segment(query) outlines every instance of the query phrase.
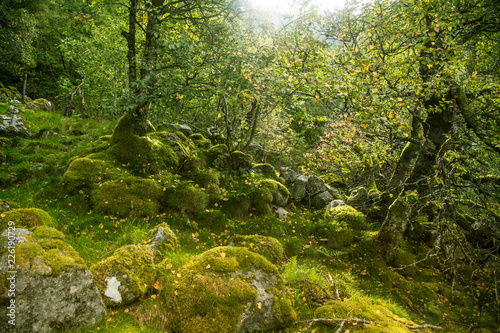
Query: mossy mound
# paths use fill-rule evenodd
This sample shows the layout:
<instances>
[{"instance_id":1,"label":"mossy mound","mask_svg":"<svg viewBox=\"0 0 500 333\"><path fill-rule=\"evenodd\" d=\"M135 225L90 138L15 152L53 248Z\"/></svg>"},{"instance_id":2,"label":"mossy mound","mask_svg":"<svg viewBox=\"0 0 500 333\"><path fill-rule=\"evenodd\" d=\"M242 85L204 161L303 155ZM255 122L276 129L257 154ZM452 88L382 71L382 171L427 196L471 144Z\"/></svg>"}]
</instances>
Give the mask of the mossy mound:
<instances>
[{"instance_id":1,"label":"mossy mound","mask_svg":"<svg viewBox=\"0 0 500 333\"><path fill-rule=\"evenodd\" d=\"M91 159L87 157L82 158L78 158L71 162L67 170L64 174L62 180L62 185L67 192L71 194L77 193L80 191L87 193L97 184L113 178L117 173L111 168L110 164L102 160L96 159Z\"/></svg>"},{"instance_id":2,"label":"mossy mound","mask_svg":"<svg viewBox=\"0 0 500 333\"><path fill-rule=\"evenodd\" d=\"M43 210L35 208L21 208L19 209L15 209L5 212L0 215L0 231L8 228L8 222L13 220L15 228L31 228L37 226L43 225L56 228L57 224L49 214Z\"/></svg>"},{"instance_id":3,"label":"mossy mound","mask_svg":"<svg viewBox=\"0 0 500 333\"><path fill-rule=\"evenodd\" d=\"M197 185L208 190L209 198L212 203L218 199L219 199L221 193L219 185L220 181L219 177L219 173L215 170L206 168L206 163L203 159L195 157L190 157L184 162L182 166L181 173L182 177L189 180L194 182L196 187Z\"/></svg>"},{"instance_id":4,"label":"mossy mound","mask_svg":"<svg viewBox=\"0 0 500 333\"><path fill-rule=\"evenodd\" d=\"M167 306L173 306L175 310L176 325L179 332L215 332L240 332L279 328L290 324L297 318L282 278L275 266L268 261L262 256L240 247L218 247L205 252L184 266L174 277L171 284L173 290L167 294Z\"/></svg>"},{"instance_id":5,"label":"mossy mound","mask_svg":"<svg viewBox=\"0 0 500 333\"><path fill-rule=\"evenodd\" d=\"M208 165L211 167L215 167L221 169L226 169L229 157L229 150L226 144L218 144L213 146L206 152Z\"/></svg>"},{"instance_id":6,"label":"mossy mound","mask_svg":"<svg viewBox=\"0 0 500 333\"><path fill-rule=\"evenodd\" d=\"M208 149L209 149L211 145L211 141L203 136L203 135L199 133L195 133L191 135L190 134L189 138L196 146L197 148Z\"/></svg>"},{"instance_id":7,"label":"mossy mound","mask_svg":"<svg viewBox=\"0 0 500 333\"><path fill-rule=\"evenodd\" d=\"M91 193L91 200L95 210L103 214L115 214L120 217L150 217L158 215L160 209L160 205L159 201L162 194L162 190L159 184L151 179L144 179L130 176L119 179L105 182L100 186L95 188Z\"/></svg>"},{"instance_id":8,"label":"mossy mound","mask_svg":"<svg viewBox=\"0 0 500 333\"><path fill-rule=\"evenodd\" d=\"M168 146L157 139L153 139L149 137L139 137L133 133L133 128L137 125L128 116L124 116L119 121L114 130L111 140L111 144L109 151L119 162L131 168L135 173L143 175L155 174L163 170L167 170L172 171L176 169L178 165L178 158L172 147Z\"/></svg>"},{"instance_id":9,"label":"mossy mound","mask_svg":"<svg viewBox=\"0 0 500 333\"><path fill-rule=\"evenodd\" d=\"M282 184L274 180L269 179L265 179L257 183L256 187L252 193L252 207L257 215L265 215L272 214L272 209L271 205L274 204L278 206L285 206L288 201L290 194L287 188Z\"/></svg>"},{"instance_id":10,"label":"mossy mound","mask_svg":"<svg viewBox=\"0 0 500 333\"><path fill-rule=\"evenodd\" d=\"M196 145L190 140L181 132L157 132L155 133L151 133L150 136L151 138L156 139L170 147L171 147L176 154L179 162L181 163L188 157L193 155L194 150L196 149Z\"/></svg>"},{"instance_id":11,"label":"mossy mound","mask_svg":"<svg viewBox=\"0 0 500 333\"><path fill-rule=\"evenodd\" d=\"M386 332L405 333L414 332L404 325L416 326L414 323L399 317L394 314L388 309L381 305L375 305L368 302L346 301L340 301L332 300L316 310L315 317L324 319L335 318L341 319L350 318L362 319L371 323L364 323L353 321L347 321L344 325L343 329L359 332L388 333ZM330 332L333 326L337 326L341 323L337 321L333 321L329 323L323 322L318 332Z\"/></svg>"},{"instance_id":12,"label":"mossy mound","mask_svg":"<svg viewBox=\"0 0 500 333\"><path fill-rule=\"evenodd\" d=\"M156 277L156 273L154 266L153 254L150 246L146 245L127 245L116 250L113 255L94 265L90 269L96 281L97 288L103 297L104 303L108 305L122 305L127 304L146 294L152 287Z\"/></svg>"},{"instance_id":13,"label":"mossy mound","mask_svg":"<svg viewBox=\"0 0 500 333\"><path fill-rule=\"evenodd\" d=\"M240 247L244 247L255 253L262 255L272 263L275 264L279 264L283 262L284 258L284 251L283 247L280 242L276 239L272 237L263 236L259 235L237 235L231 239L232 245Z\"/></svg>"},{"instance_id":14,"label":"mossy mound","mask_svg":"<svg viewBox=\"0 0 500 333\"><path fill-rule=\"evenodd\" d=\"M263 176L268 178L272 178L276 177L276 174L275 169L271 164L267 163L258 163L252 165L252 172L263 175Z\"/></svg>"},{"instance_id":15,"label":"mossy mound","mask_svg":"<svg viewBox=\"0 0 500 333\"><path fill-rule=\"evenodd\" d=\"M328 209L325 211L324 216L325 218L333 220L337 223L341 223L352 228L358 229L362 229L366 226L366 222L365 215L358 211L354 208L350 206L346 205L342 205L334 208Z\"/></svg>"},{"instance_id":16,"label":"mossy mound","mask_svg":"<svg viewBox=\"0 0 500 333\"><path fill-rule=\"evenodd\" d=\"M37 226L31 232L26 229L15 228L19 231L16 236L17 242L17 246L15 249L15 269L11 269L21 274L57 276L64 272L76 269L87 269L83 260L73 248L64 241L65 235L51 227L45 226ZM0 241L3 244L7 241L6 235ZM4 255L8 254L6 248L1 248ZM3 294L2 289L5 285L0 285L0 294Z\"/></svg>"},{"instance_id":17,"label":"mossy mound","mask_svg":"<svg viewBox=\"0 0 500 333\"><path fill-rule=\"evenodd\" d=\"M206 189L197 187L186 182L182 182L170 186L166 189L162 200L169 208L179 210L182 212L194 213L198 213L206 209L209 201L209 195Z\"/></svg>"},{"instance_id":18,"label":"mossy mound","mask_svg":"<svg viewBox=\"0 0 500 333\"><path fill-rule=\"evenodd\" d=\"M227 163L227 169L231 172L240 175L250 172L252 165L253 158L251 156L240 151L234 151L229 154L229 157Z\"/></svg>"}]
</instances>

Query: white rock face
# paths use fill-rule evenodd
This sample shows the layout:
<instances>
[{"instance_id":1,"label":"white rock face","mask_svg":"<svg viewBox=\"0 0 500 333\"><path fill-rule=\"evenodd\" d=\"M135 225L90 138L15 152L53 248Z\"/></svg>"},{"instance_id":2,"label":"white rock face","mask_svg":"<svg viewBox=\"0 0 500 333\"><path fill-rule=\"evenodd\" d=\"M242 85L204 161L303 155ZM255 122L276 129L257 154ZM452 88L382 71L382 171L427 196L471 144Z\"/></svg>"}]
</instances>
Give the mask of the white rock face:
<instances>
[{"instance_id":1,"label":"white rock face","mask_svg":"<svg viewBox=\"0 0 500 333\"><path fill-rule=\"evenodd\" d=\"M109 298L109 300L115 303L120 303L122 302L122 298L120 293L118 289L121 283L120 282L116 277L111 277L113 278L107 279L107 288L105 292L105 296Z\"/></svg>"}]
</instances>

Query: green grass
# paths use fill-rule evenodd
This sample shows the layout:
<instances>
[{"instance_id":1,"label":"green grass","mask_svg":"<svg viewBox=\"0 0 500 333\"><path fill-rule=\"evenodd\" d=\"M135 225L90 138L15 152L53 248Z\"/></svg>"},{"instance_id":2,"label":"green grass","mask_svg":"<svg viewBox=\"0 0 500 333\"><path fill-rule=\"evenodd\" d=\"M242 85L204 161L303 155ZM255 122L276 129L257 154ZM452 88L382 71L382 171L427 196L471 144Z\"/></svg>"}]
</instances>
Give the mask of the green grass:
<instances>
[{"instance_id":1,"label":"green grass","mask_svg":"<svg viewBox=\"0 0 500 333\"><path fill-rule=\"evenodd\" d=\"M370 225L364 230L348 230L348 226L339 224L324 232L330 222L322 212L312 211L298 204L289 206L290 214L286 221L270 216L231 216L227 218L217 212L235 196L250 193L258 180L253 177L221 177L222 196L219 205L208 207L207 211L191 215L171 209L148 219L122 219L93 212L84 194L69 195L61 188L61 177L71 159L88 153L99 144L101 136L111 134L115 122L86 120L77 118L65 119L56 114L38 111L23 114L34 134L47 131L58 132L57 136L41 136L30 139L12 138L13 146L3 147L8 159L0 171L0 198L18 207L32 207L44 209L58 222L58 229L65 233L67 242L72 245L89 266L109 256L118 248L127 244L140 244L147 239L148 231L162 222L167 222L178 237L181 247L179 251L169 254L167 268L174 271L198 254L216 246L227 245L231 236L238 234L258 234L275 237L283 243L289 262L278 268L288 281L288 286L293 293L299 320L311 319L318 305L327 300L327 295L339 294L340 298L381 304L398 316L413 320L417 323L443 326L446 332L465 332L469 326L481 325L494 333L496 328L494 285L490 275L473 274L465 266L443 275L444 265L438 260L432 260L401 271L390 270L373 252L376 226ZM124 307L109 309L106 320L92 328L82 329L77 332L163 332L157 328L158 300L152 295L146 295L147 300ZM405 243L398 257L399 263L405 265L422 258L428 249L421 244ZM326 241L324 237L335 237L336 227L353 233L351 241L339 248ZM301 332L300 325L295 325L280 332ZM0 114L9 106L0 103ZM458 283L455 287L451 287L453 279ZM41 169L32 167L42 163ZM16 181L8 175L16 176Z\"/></svg>"}]
</instances>

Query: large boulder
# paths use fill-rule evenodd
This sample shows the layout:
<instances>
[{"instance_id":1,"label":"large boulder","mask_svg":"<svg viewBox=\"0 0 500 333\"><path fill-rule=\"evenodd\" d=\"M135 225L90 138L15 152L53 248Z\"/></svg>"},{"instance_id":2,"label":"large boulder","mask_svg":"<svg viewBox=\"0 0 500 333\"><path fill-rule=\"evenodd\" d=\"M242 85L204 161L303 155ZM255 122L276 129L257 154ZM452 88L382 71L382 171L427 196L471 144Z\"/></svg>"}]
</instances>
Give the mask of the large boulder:
<instances>
[{"instance_id":1,"label":"large boulder","mask_svg":"<svg viewBox=\"0 0 500 333\"><path fill-rule=\"evenodd\" d=\"M275 266L262 256L240 247L218 247L205 252L187 264L173 275L171 285L173 289L168 300L166 310L170 311L174 308L178 331L194 333L249 332L278 329L294 322L296 318L292 305L292 300L281 276Z\"/></svg>"},{"instance_id":2,"label":"large boulder","mask_svg":"<svg viewBox=\"0 0 500 333\"><path fill-rule=\"evenodd\" d=\"M299 201L307 197L307 185L309 177L308 177L304 175L301 175L296 178L293 181L289 186L290 196L296 200Z\"/></svg>"},{"instance_id":3,"label":"large boulder","mask_svg":"<svg viewBox=\"0 0 500 333\"><path fill-rule=\"evenodd\" d=\"M249 173L252 167L252 160L253 160L251 156L240 151L234 151L229 154L227 163L227 167L229 171L234 173L238 175L243 175L241 174Z\"/></svg>"},{"instance_id":4,"label":"large boulder","mask_svg":"<svg viewBox=\"0 0 500 333\"><path fill-rule=\"evenodd\" d=\"M81 326L91 326L103 319L106 314L103 302L95 285L93 277L87 268L83 260L70 245L64 242L64 235L55 229L45 226L40 226L30 231L26 229L6 230L1 234L0 249L0 316L5 319L0 321L0 331L6 332L12 328L11 324L15 323L17 332L34 332L47 333L59 331L63 329L74 329ZM8 257L10 253L15 253L15 264Z\"/></svg>"},{"instance_id":5,"label":"large boulder","mask_svg":"<svg viewBox=\"0 0 500 333\"><path fill-rule=\"evenodd\" d=\"M329 188L322 179L316 176L313 175L309 177L308 178L306 186L306 192L308 196L308 197L312 197L318 194L323 193L329 190Z\"/></svg>"},{"instance_id":6,"label":"large boulder","mask_svg":"<svg viewBox=\"0 0 500 333\"><path fill-rule=\"evenodd\" d=\"M179 247L179 243L177 238L174 232L170 228L167 223L161 223L153 229L149 231L149 238L146 242L150 247L155 259L155 262L158 262L162 260L167 252L177 250Z\"/></svg>"},{"instance_id":7,"label":"large boulder","mask_svg":"<svg viewBox=\"0 0 500 333\"><path fill-rule=\"evenodd\" d=\"M328 190L323 192L319 193L311 197L310 203L312 207L319 209L326 207L327 205L333 201L333 197Z\"/></svg>"},{"instance_id":8,"label":"large boulder","mask_svg":"<svg viewBox=\"0 0 500 333\"><path fill-rule=\"evenodd\" d=\"M55 108L52 102L48 101L49 100L42 98L40 98L27 103L26 104L26 108L31 110L40 111L55 112Z\"/></svg>"},{"instance_id":9,"label":"large boulder","mask_svg":"<svg viewBox=\"0 0 500 333\"><path fill-rule=\"evenodd\" d=\"M127 245L116 250L113 255L94 265L90 269L96 280L97 287L101 294L106 305L113 306L128 304L146 294L152 287L156 278L156 272L154 268L154 258L151 246L147 245Z\"/></svg>"},{"instance_id":10,"label":"large boulder","mask_svg":"<svg viewBox=\"0 0 500 333\"><path fill-rule=\"evenodd\" d=\"M230 241L231 246L245 247L251 251L259 254L263 256L272 263L276 265L282 263L284 258L284 250L282 244L276 239L272 237L265 236L259 235L237 235L232 237Z\"/></svg>"},{"instance_id":11,"label":"large boulder","mask_svg":"<svg viewBox=\"0 0 500 333\"><path fill-rule=\"evenodd\" d=\"M256 187L252 193L252 207L257 215L267 215L272 213L272 205L283 207L287 204L290 194L287 188L282 184L274 180L268 179L264 179L257 183Z\"/></svg>"},{"instance_id":12,"label":"large boulder","mask_svg":"<svg viewBox=\"0 0 500 333\"><path fill-rule=\"evenodd\" d=\"M116 215L120 217L153 217L159 214L160 206L160 199L163 193L162 189L158 182L151 179L145 179L132 176L128 176L121 179L106 181L101 185L92 190L90 195L92 204L95 210L103 214L107 214Z\"/></svg>"}]
</instances>

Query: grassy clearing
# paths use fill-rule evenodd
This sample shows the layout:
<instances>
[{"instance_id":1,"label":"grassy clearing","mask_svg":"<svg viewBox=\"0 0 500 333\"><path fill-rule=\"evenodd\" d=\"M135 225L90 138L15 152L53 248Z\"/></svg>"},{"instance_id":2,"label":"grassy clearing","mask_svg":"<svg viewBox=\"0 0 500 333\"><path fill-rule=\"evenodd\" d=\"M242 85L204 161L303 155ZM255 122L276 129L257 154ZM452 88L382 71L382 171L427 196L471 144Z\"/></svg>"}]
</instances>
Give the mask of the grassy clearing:
<instances>
[{"instance_id":1,"label":"grassy clearing","mask_svg":"<svg viewBox=\"0 0 500 333\"><path fill-rule=\"evenodd\" d=\"M470 272L467 267L445 272L444 263L436 258L403 270L390 270L373 252L373 241L378 228L376 223L369 223L355 230L331 216L293 203L288 207L290 214L286 221L267 215L260 216L252 211L250 204L246 205L247 215L238 210L251 195L253 189L259 181L258 176L230 177L221 174L221 196L219 201L210 203L206 210L193 215L171 209L149 218L121 218L92 211L85 193L69 195L61 187L61 177L72 159L88 152L99 143L101 136L111 134L115 122L86 120L76 118L66 119L52 113L27 111L23 115L36 137L29 139L12 138L12 145L2 146L7 158L0 171L0 198L15 207L33 207L45 210L59 223L58 229L65 233L68 243L72 245L89 266L109 256L119 247L129 244L141 244L147 239L148 231L163 222L167 222L178 237L182 249L170 254L164 267L174 272L196 255L216 246L228 245L231 236L258 234L277 238L284 246L286 257L278 268L288 282L288 287L293 293L299 322L313 318L318 308L333 298L367 306L382 306L396 316L416 322L444 326L446 332L466 332L471 326L484 328L481 332L496 332L495 301L492 297L493 283L488 276ZM166 320L159 311L156 289L143 300L128 306L108 309L108 318L91 329L83 329L78 332L161 332ZM424 244L404 243L396 260L400 266L408 265L423 257L428 249ZM281 332L336 332L338 327L314 323L295 325ZM370 332L370 325L365 325L362 331ZM0 104L0 113L8 108Z\"/></svg>"}]
</instances>

